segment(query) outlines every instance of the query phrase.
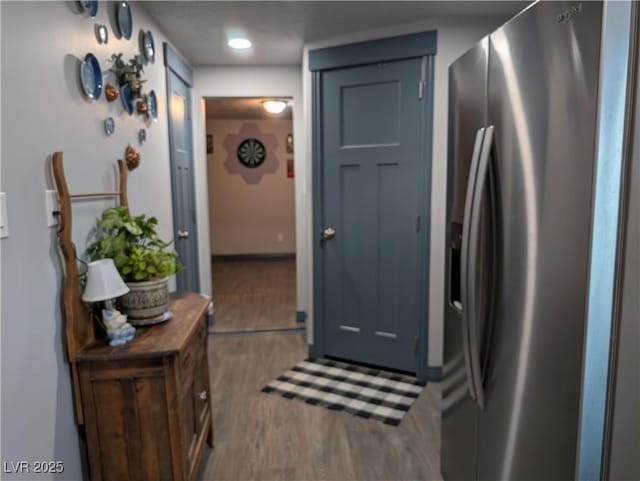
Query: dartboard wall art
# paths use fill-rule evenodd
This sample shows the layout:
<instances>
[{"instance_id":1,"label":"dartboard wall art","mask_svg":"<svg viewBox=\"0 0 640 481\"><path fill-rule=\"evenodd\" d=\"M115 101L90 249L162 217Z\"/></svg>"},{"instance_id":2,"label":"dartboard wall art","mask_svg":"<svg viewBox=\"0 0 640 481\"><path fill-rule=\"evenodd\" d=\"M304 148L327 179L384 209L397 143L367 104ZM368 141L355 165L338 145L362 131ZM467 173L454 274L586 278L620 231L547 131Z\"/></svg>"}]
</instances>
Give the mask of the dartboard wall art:
<instances>
[{"instance_id":1,"label":"dartboard wall art","mask_svg":"<svg viewBox=\"0 0 640 481\"><path fill-rule=\"evenodd\" d=\"M276 150L278 146L278 141L274 135L262 132L256 123L245 123L237 133L227 135L224 141L224 145L227 155L225 162L225 169L231 174L241 175L247 184L258 184L264 175L273 174L277 171L280 162L276 156Z\"/></svg>"},{"instance_id":2,"label":"dartboard wall art","mask_svg":"<svg viewBox=\"0 0 640 481\"><path fill-rule=\"evenodd\" d=\"M263 144L260 140L253 138L248 138L240 143L237 150L237 158L242 164L249 168L256 168L262 164L266 157L266 150Z\"/></svg>"}]
</instances>

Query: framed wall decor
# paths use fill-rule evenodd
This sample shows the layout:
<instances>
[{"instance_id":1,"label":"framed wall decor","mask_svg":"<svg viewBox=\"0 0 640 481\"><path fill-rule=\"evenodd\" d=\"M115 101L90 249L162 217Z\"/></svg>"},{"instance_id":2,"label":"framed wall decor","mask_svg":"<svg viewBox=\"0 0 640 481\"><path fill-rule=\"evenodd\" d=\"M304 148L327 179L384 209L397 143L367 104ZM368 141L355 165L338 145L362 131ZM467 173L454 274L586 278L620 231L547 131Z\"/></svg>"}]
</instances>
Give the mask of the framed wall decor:
<instances>
[{"instance_id":1,"label":"framed wall decor","mask_svg":"<svg viewBox=\"0 0 640 481\"><path fill-rule=\"evenodd\" d=\"M212 154L213 152L213 135L211 134L207 134L206 137L206 146L207 154Z\"/></svg>"},{"instance_id":2,"label":"framed wall decor","mask_svg":"<svg viewBox=\"0 0 640 481\"><path fill-rule=\"evenodd\" d=\"M294 162L293 158L288 158L287 161L287 177L290 178L294 178Z\"/></svg>"},{"instance_id":3,"label":"framed wall decor","mask_svg":"<svg viewBox=\"0 0 640 481\"><path fill-rule=\"evenodd\" d=\"M288 153L292 153L294 152L293 143L293 138L292 134L288 134L286 138L286 152Z\"/></svg>"}]
</instances>

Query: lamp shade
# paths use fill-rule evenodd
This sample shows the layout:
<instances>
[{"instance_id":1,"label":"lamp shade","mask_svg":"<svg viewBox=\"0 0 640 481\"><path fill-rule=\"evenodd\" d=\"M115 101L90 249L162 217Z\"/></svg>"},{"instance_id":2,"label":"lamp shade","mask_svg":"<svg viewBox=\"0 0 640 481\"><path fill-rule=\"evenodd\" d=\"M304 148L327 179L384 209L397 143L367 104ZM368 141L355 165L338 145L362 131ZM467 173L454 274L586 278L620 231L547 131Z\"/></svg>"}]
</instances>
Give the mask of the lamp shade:
<instances>
[{"instance_id":1,"label":"lamp shade","mask_svg":"<svg viewBox=\"0 0 640 481\"><path fill-rule=\"evenodd\" d=\"M123 281L118 272L112 259L102 259L88 264L87 278L87 282L81 299L86 302L97 302L115 298L123 295L129 292L129 288Z\"/></svg>"}]
</instances>

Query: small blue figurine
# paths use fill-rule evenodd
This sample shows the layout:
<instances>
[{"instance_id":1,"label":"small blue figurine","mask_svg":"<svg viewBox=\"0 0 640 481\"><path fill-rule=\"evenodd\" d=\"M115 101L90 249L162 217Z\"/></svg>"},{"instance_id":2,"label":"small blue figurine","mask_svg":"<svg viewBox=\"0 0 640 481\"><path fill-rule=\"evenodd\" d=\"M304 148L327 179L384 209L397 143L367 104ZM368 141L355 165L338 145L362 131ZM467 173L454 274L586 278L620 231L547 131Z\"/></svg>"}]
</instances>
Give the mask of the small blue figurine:
<instances>
[{"instance_id":1,"label":"small blue figurine","mask_svg":"<svg viewBox=\"0 0 640 481\"><path fill-rule=\"evenodd\" d=\"M116 310L111 310L103 309L102 312L103 322L106 328L110 346L117 346L122 345L132 340L135 335L136 329L127 322L127 316L122 314Z\"/></svg>"}]
</instances>

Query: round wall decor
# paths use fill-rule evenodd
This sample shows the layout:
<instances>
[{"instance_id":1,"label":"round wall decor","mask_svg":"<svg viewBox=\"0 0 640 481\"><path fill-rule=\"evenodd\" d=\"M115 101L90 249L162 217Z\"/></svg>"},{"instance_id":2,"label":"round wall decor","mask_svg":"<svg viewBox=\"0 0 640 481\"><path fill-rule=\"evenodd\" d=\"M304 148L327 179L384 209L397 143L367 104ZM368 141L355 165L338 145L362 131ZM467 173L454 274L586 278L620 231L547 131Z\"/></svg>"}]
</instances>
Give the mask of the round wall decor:
<instances>
[{"instance_id":1,"label":"round wall decor","mask_svg":"<svg viewBox=\"0 0 640 481\"><path fill-rule=\"evenodd\" d=\"M237 151L238 160L245 166L249 168L255 168L261 165L264 161L266 157L266 150L262 142L254 138L247 138L239 144Z\"/></svg>"},{"instance_id":2,"label":"round wall decor","mask_svg":"<svg viewBox=\"0 0 640 481\"><path fill-rule=\"evenodd\" d=\"M115 121L113 117L109 117L105 119L104 125L105 131L107 135L112 135L115 131Z\"/></svg>"},{"instance_id":3,"label":"round wall decor","mask_svg":"<svg viewBox=\"0 0 640 481\"><path fill-rule=\"evenodd\" d=\"M117 15L117 25L121 36L128 40L131 38L133 28L132 15L130 6L127 1L122 1L118 4L116 13Z\"/></svg>"},{"instance_id":4,"label":"round wall decor","mask_svg":"<svg viewBox=\"0 0 640 481\"><path fill-rule=\"evenodd\" d=\"M108 30L106 25L102 24L96 24L95 27L95 31L97 40L99 44L106 44L108 41Z\"/></svg>"},{"instance_id":5,"label":"round wall decor","mask_svg":"<svg viewBox=\"0 0 640 481\"><path fill-rule=\"evenodd\" d=\"M97 58L89 52L80 63L80 81L83 91L87 98L93 101L97 100L99 98L102 91L102 72Z\"/></svg>"},{"instance_id":6,"label":"round wall decor","mask_svg":"<svg viewBox=\"0 0 640 481\"><path fill-rule=\"evenodd\" d=\"M228 174L241 176L245 183L251 185L258 185L264 176L277 173L281 161L277 158L278 142L274 134L261 131L257 124L252 122L246 122L236 131L225 136L222 144L224 148L222 150L226 155L224 166Z\"/></svg>"}]
</instances>

